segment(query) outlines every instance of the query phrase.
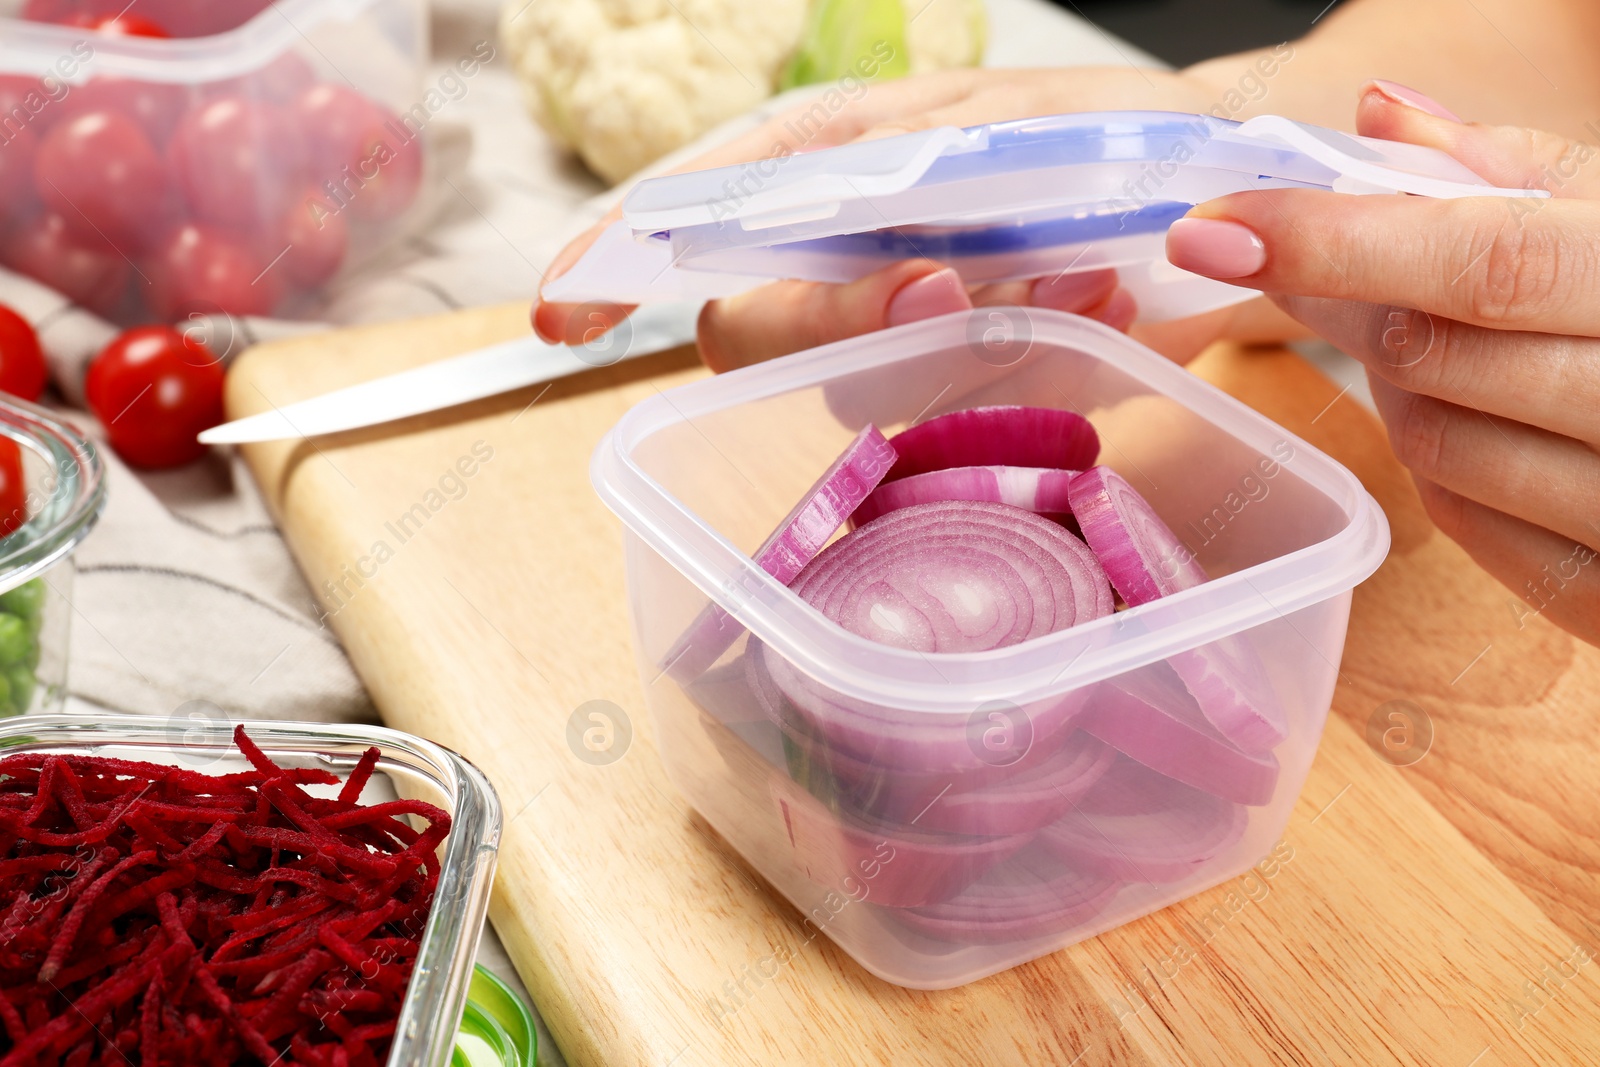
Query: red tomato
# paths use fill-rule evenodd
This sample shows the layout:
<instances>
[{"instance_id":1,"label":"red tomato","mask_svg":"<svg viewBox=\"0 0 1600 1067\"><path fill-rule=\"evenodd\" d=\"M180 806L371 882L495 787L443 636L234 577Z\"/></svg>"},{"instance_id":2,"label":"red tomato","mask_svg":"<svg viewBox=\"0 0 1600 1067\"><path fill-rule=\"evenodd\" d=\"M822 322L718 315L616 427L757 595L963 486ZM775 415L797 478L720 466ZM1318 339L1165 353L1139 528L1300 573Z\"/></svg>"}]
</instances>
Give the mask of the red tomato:
<instances>
[{"instance_id":1,"label":"red tomato","mask_svg":"<svg viewBox=\"0 0 1600 1067\"><path fill-rule=\"evenodd\" d=\"M236 96L283 105L291 105L298 96L317 82L316 71L309 62L294 52L285 52L262 68L243 76L210 83L204 88L208 99L219 99Z\"/></svg>"},{"instance_id":2,"label":"red tomato","mask_svg":"<svg viewBox=\"0 0 1600 1067\"><path fill-rule=\"evenodd\" d=\"M168 326L142 326L121 333L91 362L85 382L89 405L104 426L112 447L132 466L150 468L172 467L187 463L205 453L207 447L198 443L195 435L222 422L224 373L219 360L200 342Z\"/></svg>"},{"instance_id":3,"label":"red tomato","mask_svg":"<svg viewBox=\"0 0 1600 1067\"><path fill-rule=\"evenodd\" d=\"M164 29L151 20L124 12L115 14L96 14L88 12L78 12L62 21L68 25L95 30L103 34L114 36L136 36L165 39L171 37Z\"/></svg>"},{"instance_id":4,"label":"red tomato","mask_svg":"<svg viewBox=\"0 0 1600 1067\"><path fill-rule=\"evenodd\" d=\"M119 246L141 247L164 212L166 173L164 165L139 124L116 111L102 110L83 113L54 126L40 145L35 162L36 187L41 198L67 221L68 226L87 237L101 236Z\"/></svg>"},{"instance_id":5,"label":"red tomato","mask_svg":"<svg viewBox=\"0 0 1600 1067\"><path fill-rule=\"evenodd\" d=\"M31 401L37 400L43 391L48 377L48 371L37 335L29 323L10 308L0 305L0 391Z\"/></svg>"},{"instance_id":6,"label":"red tomato","mask_svg":"<svg viewBox=\"0 0 1600 1067\"><path fill-rule=\"evenodd\" d=\"M118 77L99 77L73 89L57 103L49 105L48 124L63 122L87 112L107 110L118 112L137 121L155 147L164 144L182 117L188 104L189 90L179 85L146 82Z\"/></svg>"},{"instance_id":7,"label":"red tomato","mask_svg":"<svg viewBox=\"0 0 1600 1067\"><path fill-rule=\"evenodd\" d=\"M143 269L150 281L149 304L162 318L177 319L193 312L210 313L219 311L240 315L266 315L280 302L285 287L277 269L269 269L273 260L245 241L213 227L192 223L179 226L158 244Z\"/></svg>"},{"instance_id":8,"label":"red tomato","mask_svg":"<svg viewBox=\"0 0 1600 1067\"><path fill-rule=\"evenodd\" d=\"M0 258L7 266L59 291L76 303L104 314L114 311L124 295L131 272L131 264L108 243L96 237L82 238L73 233L59 214L44 213L28 221L11 234L0 253Z\"/></svg>"},{"instance_id":9,"label":"red tomato","mask_svg":"<svg viewBox=\"0 0 1600 1067\"><path fill-rule=\"evenodd\" d=\"M34 204L33 174L39 139L33 124L33 114L27 106L29 93L39 93L38 83L34 80L15 76L0 76L0 204L4 204L4 214L14 217L21 213L20 207ZM36 96L33 102L42 107L48 106L42 94Z\"/></svg>"},{"instance_id":10,"label":"red tomato","mask_svg":"<svg viewBox=\"0 0 1600 1067\"><path fill-rule=\"evenodd\" d=\"M26 497L26 485L21 448L15 441L7 437L0 437L0 536L10 534L22 526L28 518L28 509Z\"/></svg>"},{"instance_id":11,"label":"red tomato","mask_svg":"<svg viewBox=\"0 0 1600 1067\"><path fill-rule=\"evenodd\" d=\"M400 215L415 198L422 180L422 143L391 112L350 88L325 82L302 93L293 106L294 125L308 137L313 179L319 186L331 181L356 218L372 221L387 221Z\"/></svg>"},{"instance_id":12,"label":"red tomato","mask_svg":"<svg viewBox=\"0 0 1600 1067\"><path fill-rule=\"evenodd\" d=\"M344 213L337 210L319 190L308 190L284 212L280 227L263 241L263 252L271 257L283 256L276 269L283 271L286 278L297 287L309 289L323 285L335 275L344 261L348 247L348 224Z\"/></svg>"},{"instance_id":13,"label":"red tomato","mask_svg":"<svg viewBox=\"0 0 1600 1067\"><path fill-rule=\"evenodd\" d=\"M276 222L290 202L299 166L298 142L286 112L276 106L230 97L207 103L185 115L173 133L167 151L169 163L198 219L223 225L257 230Z\"/></svg>"}]
</instances>

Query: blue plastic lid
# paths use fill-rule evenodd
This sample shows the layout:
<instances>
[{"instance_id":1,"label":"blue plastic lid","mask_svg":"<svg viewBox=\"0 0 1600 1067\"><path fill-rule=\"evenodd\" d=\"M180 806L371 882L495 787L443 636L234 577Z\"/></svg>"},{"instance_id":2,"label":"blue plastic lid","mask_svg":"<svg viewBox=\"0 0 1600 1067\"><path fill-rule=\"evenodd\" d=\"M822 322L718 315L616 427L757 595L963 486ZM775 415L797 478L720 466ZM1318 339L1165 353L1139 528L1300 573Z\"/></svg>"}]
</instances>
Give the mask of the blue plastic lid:
<instances>
[{"instance_id":1,"label":"blue plastic lid","mask_svg":"<svg viewBox=\"0 0 1600 1067\"><path fill-rule=\"evenodd\" d=\"M1268 115L1241 123L1208 116L1157 112L1103 112L1035 118L963 129L947 127L706 171L665 176L640 182L623 201L623 221L610 227L571 271L544 288L547 300L632 303L725 297L780 277L844 283L905 258L927 257L953 265L972 284L1115 267L1147 322L1183 317L1248 299L1256 293L1177 270L1164 259L1165 231L1195 204L1237 191L1301 187L1357 194L1404 193L1436 197L1549 195L1539 190L1495 188L1442 151L1361 137Z\"/></svg>"}]
</instances>

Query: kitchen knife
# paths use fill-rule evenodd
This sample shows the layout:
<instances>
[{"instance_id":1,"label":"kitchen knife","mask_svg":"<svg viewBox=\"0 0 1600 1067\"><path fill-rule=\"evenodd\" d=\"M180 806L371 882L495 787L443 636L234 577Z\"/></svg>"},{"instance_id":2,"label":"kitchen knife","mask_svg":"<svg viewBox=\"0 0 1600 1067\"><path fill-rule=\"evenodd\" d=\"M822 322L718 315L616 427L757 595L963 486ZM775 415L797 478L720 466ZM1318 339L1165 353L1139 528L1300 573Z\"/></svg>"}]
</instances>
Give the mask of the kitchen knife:
<instances>
[{"instance_id":1,"label":"kitchen knife","mask_svg":"<svg viewBox=\"0 0 1600 1067\"><path fill-rule=\"evenodd\" d=\"M589 346L552 345L530 336L345 388L211 428L198 435L204 444L235 444L321 435L366 427L442 409L694 342L700 302L674 302L639 308L621 327Z\"/></svg>"}]
</instances>

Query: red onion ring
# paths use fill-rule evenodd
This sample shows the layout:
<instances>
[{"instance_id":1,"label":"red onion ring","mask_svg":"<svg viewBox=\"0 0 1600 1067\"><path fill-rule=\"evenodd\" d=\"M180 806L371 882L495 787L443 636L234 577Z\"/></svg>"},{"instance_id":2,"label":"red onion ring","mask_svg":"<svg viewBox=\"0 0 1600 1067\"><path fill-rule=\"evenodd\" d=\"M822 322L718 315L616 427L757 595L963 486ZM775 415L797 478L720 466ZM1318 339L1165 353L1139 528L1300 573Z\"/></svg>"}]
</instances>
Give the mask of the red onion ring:
<instances>
[{"instance_id":1,"label":"red onion ring","mask_svg":"<svg viewBox=\"0 0 1600 1067\"><path fill-rule=\"evenodd\" d=\"M889 440L899 456L884 481L892 481L931 471L954 467L999 465L1080 470L1094 463L1100 451L1099 438L1090 422L1073 412L1048 408L1013 406L973 407L943 414L899 433Z\"/></svg>"},{"instance_id":2,"label":"red onion ring","mask_svg":"<svg viewBox=\"0 0 1600 1067\"><path fill-rule=\"evenodd\" d=\"M1071 514L1067 488L1076 471L1046 468L1003 466L967 466L942 469L882 483L851 516L852 525L861 526L884 514L916 504L950 500L988 501L1006 504L1038 514L1067 519Z\"/></svg>"}]
</instances>

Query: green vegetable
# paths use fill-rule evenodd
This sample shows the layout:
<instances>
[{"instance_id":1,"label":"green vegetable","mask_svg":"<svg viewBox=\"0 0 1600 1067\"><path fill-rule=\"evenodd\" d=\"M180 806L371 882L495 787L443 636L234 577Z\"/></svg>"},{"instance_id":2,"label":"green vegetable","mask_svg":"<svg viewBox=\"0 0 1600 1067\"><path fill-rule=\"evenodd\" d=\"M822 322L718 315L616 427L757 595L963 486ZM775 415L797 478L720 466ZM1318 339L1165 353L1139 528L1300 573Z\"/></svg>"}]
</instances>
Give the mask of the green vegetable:
<instances>
[{"instance_id":1,"label":"green vegetable","mask_svg":"<svg viewBox=\"0 0 1600 1067\"><path fill-rule=\"evenodd\" d=\"M14 614L0 614L0 666L9 667L32 659L36 662L38 644L26 620Z\"/></svg>"},{"instance_id":2,"label":"green vegetable","mask_svg":"<svg viewBox=\"0 0 1600 1067\"><path fill-rule=\"evenodd\" d=\"M0 594L0 611L27 618L36 618L39 614L46 595L46 588L42 579L37 578Z\"/></svg>"},{"instance_id":3,"label":"green vegetable","mask_svg":"<svg viewBox=\"0 0 1600 1067\"><path fill-rule=\"evenodd\" d=\"M24 713L30 709L36 685L36 678L31 668L23 665L17 665L6 671L4 677L9 687L9 692L13 706L18 713Z\"/></svg>"},{"instance_id":4,"label":"green vegetable","mask_svg":"<svg viewBox=\"0 0 1600 1067\"><path fill-rule=\"evenodd\" d=\"M785 69L779 83L780 90L838 80L848 74L886 80L905 76L911 68L902 0L813 0L801 44Z\"/></svg>"},{"instance_id":5,"label":"green vegetable","mask_svg":"<svg viewBox=\"0 0 1600 1067\"><path fill-rule=\"evenodd\" d=\"M21 714L26 710L25 706L17 706L14 702L10 682L0 675L0 718L15 716Z\"/></svg>"}]
</instances>

